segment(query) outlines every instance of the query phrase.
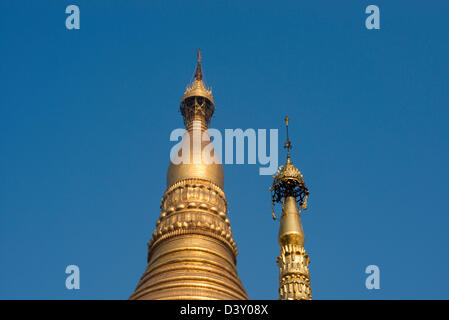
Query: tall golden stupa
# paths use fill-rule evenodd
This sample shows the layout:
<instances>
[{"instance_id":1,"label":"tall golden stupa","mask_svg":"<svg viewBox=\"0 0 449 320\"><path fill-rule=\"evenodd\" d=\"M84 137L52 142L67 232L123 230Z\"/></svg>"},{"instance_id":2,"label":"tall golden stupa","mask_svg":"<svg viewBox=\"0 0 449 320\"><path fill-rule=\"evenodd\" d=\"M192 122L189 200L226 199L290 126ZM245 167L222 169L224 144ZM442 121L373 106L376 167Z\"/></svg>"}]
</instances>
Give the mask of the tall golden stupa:
<instances>
[{"instance_id":1,"label":"tall golden stupa","mask_svg":"<svg viewBox=\"0 0 449 320\"><path fill-rule=\"evenodd\" d=\"M232 235L225 195L223 191L224 177L222 165L215 157L213 150L206 150L211 154L214 161L204 159L203 151L210 147L209 125L215 106L211 90L204 85L201 67L201 54L198 50L198 62L193 83L188 85L180 103L180 108L186 129L179 147L178 156L187 151L183 158L191 160L174 163L172 158L167 173L167 188L162 198L160 207L161 211L155 230L148 244L147 267L130 299L159 300L224 300L249 299L239 278L236 266L237 248ZM309 258L304 249L304 235L298 205L305 210L309 192L305 185L302 175L290 160L291 143L288 139L288 118L286 118L287 130L287 163L279 168L271 188L273 205L277 202L283 202L278 241L281 247L281 253L277 260L279 271L279 299L284 300L311 300L310 278L308 268Z\"/></svg>"},{"instance_id":2,"label":"tall golden stupa","mask_svg":"<svg viewBox=\"0 0 449 320\"><path fill-rule=\"evenodd\" d=\"M214 109L214 102L211 90L207 89L203 81L201 66L201 55L198 50L198 62L194 80L187 88L181 100L180 107L186 129L181 144L181 152L190 150L190 161L175 164L171 161L167 174L167 188L162 198L160 218L156 221L156 228L148 245L148 265L135 290L129 299L187 299L191 300L214 299L224 300L249 299L238 276L236 266L237 248L232 236L230 222L227 216L228 211L226 198L223 191L224 179L222 165L216 162L208 163L201 157L201 153L210 142L200 138L202 148L194 148L192 136L206 134Z\"/></svg>"}]
</instances>

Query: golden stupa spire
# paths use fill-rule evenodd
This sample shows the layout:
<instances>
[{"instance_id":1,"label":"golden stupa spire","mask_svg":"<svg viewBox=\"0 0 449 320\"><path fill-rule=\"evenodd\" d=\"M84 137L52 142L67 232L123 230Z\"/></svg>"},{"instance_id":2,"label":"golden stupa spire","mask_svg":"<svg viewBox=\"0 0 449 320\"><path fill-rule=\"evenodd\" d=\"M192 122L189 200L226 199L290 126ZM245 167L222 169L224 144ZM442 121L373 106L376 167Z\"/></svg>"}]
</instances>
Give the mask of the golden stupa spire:
<instances>
[{"instance_id":1,"label":"golden stupa spire","mask_svg":"<svg viewBox=\"0 0 449 320\"><path fill-rule=\"evenodd\" d=\"M207 88L203 80L203 76L201 62L202 58L200 48L197 52L198 60L194 79L192 83L188 84L181 100L181 109L186 127L188 127L189 123L196 120L204 122L204 128L208 128L215 106L211 88Z\"/></svg>"},{"instance_id":2,"label":"golden stupa spire","mask_svg":"<svg viewBox=\"0 0 449 320\"><path fill-rule=\"evenodd\" d=\"M214 111L214 103L211 91L206 89L202 79L201 62L201 55L198 50L198 63L193 83L188 86L181 100L180 107L186 128L181 145L181 152L190 150L190 162L176 164L171 161L167 173L167 188L162 198L159 217L156 223L156 227L148 244L147 267L130 299L155 299L222 300L249 299L238 276L236 265L238 250L232 235L225 194L223 190L224 179L222 165L218 163L207 163L199 156L200 161L191 160L197 155L201 155L203 150L210 142L200 138L201 144L200 151L193 147L194 135L199 132L204 135L208 134L206 130Z\"/></svg>"},{"instance_id":3,"label":"golden stupa spire","mask_svg":"<svg viewBox=\"0 0 449 320\"><path fill-rule=\"evenodd\" d=\"M287 140L284 146L287 150L287 160L285 165L280 167L274 177L273 185L270 189L272 193L272 210L273 218L276 219L274 208L275 203L282 203L282 213L280 221L278 240L281 248L280 255L277 259L277 263L279 268L279 295L281 300L311 300L311 296L310 277L308 267L310 261L308 256L305 252L304 246L305 238L300 216L301 212L297 205L304 210L307 208L307 200L309 192L305 185L303 177L299 170L292 163L290 157L290 152L292 146L288 136L288 124L289 118L286 117Z\"/></svg>"}]
</instances>

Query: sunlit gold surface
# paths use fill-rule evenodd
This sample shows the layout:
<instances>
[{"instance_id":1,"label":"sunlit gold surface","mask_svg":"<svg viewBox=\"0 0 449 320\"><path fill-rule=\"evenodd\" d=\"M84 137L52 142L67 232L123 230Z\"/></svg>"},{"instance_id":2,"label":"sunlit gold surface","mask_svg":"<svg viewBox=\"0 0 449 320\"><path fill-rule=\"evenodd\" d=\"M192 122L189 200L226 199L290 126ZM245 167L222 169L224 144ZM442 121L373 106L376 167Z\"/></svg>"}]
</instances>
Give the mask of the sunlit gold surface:
<instances>
[{"instance_id":1,"label":"sunlit gold surface","mask_svg":"<svg viewBox=\"0 0 449 320\"><path fill-rule=\"evenodd\" d=\"M309 258L305 252L304 245L305 239L297 203L295 197L287 197L284 201L280 225L278 241L281 247L280 255L277 260L279 271L279 291L280 299L285 300L311 300L310 276L308 268Z\"/></svg>"},{"instance_id":2,"label":"sunlit gold surface","mask_svg":"<svg viewBox=\"0 0 449 320\"><path fill-rule=\"evenodd\" d=\"M194 82L187 86L185 93L181 100L181 104L186 98L195 96L198 97L204 97L208 99L213 103L215 103L214 102L212 94L212 90L209 88L207 88L202 79L203 78L202 74L201 63L201 52L199 49L197 53L198 57L198 61Z\"/></svg>"},{"instance_id":3,"label":"sunlit gold surface","mask_svg":"<svg viewBox=\"0 0 449 320\"><path fill-rule=\"evenodd\" d=\"M198 163L194 163L192 148L191 151L191 164L170 164L167 175L167 189L162 198L160 216L156 223L156 228L148 245L148 265L135 290L129 299L208 299L249 299L239 279L236 267L237 247L232 235L225 195L222 189L224 182L222 164L207 164L202 160ZM199 59L194 83L186 92L181 101L181 108L188 133L198 129L203 132L207 127L214 109L212 93L204 89L200 61L201 57L198 52ZM202 142L202 150L208 142ZM183 140L188 148L193 147Z\"/></svg>"},{"instance_id":4,"label":"sunlit gold surface","mask_svg":"<svg viewBox=\"0 0 449 320\"><path fill-rule=\"evenodd\" d=\"M295 197L289 196L284 201L283 208L283 212L281 218L279 233L278 239L281 246L291 244L302 246L304 245L305 239L302 225L300 217L300 212L297 205Z\"/></svg>"},{"instance_id":5,"label":"sunlit gold surface","mask_svg":"<svg viewBox=\"0 0 449 320\"><path fill-rule=\"evenodd\" d=\"M194 128L193 124L188 131L187 130L184 136L180 148L183 150L189 149L190 153L189 163L181 163L176 165L171 162L167 174L167 187L172 185L177 182L185 179L192 178L207 180L215 184L221 188L223 188L224 182L224 177L222 165L217 161L207 164L204 160L201 154L204 149L210 142L210 138L207 132L203 128ZM205 138L209 138L205 141L200 141L200 136L198 140L201 146L200 148L194 148L193 136L195 135L194 131L198 131L198 136L203 134ZM196 125L200 127L201 119ZM195 161L196 159L200 159L200 161ZM187 134L189 137L185 138Z\"/></svg>"},{"instance_id":6,"label":"sunlit gold surface","mask_svg":"<svg viewBox=\"0 0 449 320\"><path fill-rule=\"evenodd\" d=\"M282 212L279 230L278 241L281 248L280 255L277 259L277 264L279 268L279 296L281 300L312 300L311 291L310 276L308 267L310 260L304 249L305 238L300 216L301 212L297 204L298 200L304 210L307 208L307 204L308 190L305 186L303 177L299 170L291 163L290 156L291 143L288 138L288 117L286 117L287 135L287 141L284 147L288 150L286 164L280 167L274 178L273 186L269 189L278 194L273 197L273 204L283 198L282 207ZM274 210L273 217L275 217Z\"/></svg>"}]
</instances>

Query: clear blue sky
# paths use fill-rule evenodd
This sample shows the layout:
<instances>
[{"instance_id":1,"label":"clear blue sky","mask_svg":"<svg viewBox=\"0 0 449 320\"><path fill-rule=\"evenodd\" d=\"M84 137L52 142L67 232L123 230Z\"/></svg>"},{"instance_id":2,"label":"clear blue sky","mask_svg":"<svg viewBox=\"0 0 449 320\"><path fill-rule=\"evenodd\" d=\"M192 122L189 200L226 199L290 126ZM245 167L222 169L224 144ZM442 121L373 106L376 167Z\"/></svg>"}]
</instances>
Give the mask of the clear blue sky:
<instances>
[{"instance_id":1,"label":"clear blue sky","mask_svg":"<svg viewBox=\"0 0 449 320\"><path fill-rule=\"evenodd\" d=\"M309 209L302 216L310 264L313 298L318 299L449 299L448 200L449 158L448 1L184 1L21 1L3 0L0 4L0 176L1 253L0 298L53 299L125 299L132 293L146 266L147 243L153 231L165 185L170 149L174 143L169 141L170 131L183 125L178 103L196 67L195 48L202 47L205 78L214 89L216 112L211 125L215 128L282 128L285 114L291 117L292 161L301 169L310 190ZM258 175L258 165L224 165L225 184L234 236L239 247L238 266L240 276L251 299L277 299L278 274L275 259L279 252L277 241L278 224L271 219L269 186L273 178ZM69 292L65 287L65 266L75 264L81 268L81 290ZM381 270L380 290L368 291L365 287L365 266L375 263ZM381 7L381 30L365 29L365 8L372 3ZM80 5L81 30L65 29L65 7L70 4ZM284 131L280 131L280 145L285 139Z\"/></svg>"}]
</instances>

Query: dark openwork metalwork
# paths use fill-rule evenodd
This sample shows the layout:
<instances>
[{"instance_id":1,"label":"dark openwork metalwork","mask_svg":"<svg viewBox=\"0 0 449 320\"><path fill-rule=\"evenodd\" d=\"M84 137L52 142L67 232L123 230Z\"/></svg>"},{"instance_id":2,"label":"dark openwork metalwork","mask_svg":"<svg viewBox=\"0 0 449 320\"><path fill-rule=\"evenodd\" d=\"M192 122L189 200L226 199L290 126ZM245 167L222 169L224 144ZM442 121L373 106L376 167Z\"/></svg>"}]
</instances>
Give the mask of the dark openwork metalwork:
<instances>
[{"instance_id":1,"label":"dark openwork metalwork","mask_svg":"<svg viewBox=\"0 0 449 320\"><path fill-rule=\"evenodd\" d=\"M180 110L183 116L185 126L188 127L194 120L201 121L206 128L209 126L211 118L215 109L214 99L213 98L211 89L206 87L203 81L203 75L201 65L201 52L199 48L197 52L198 60L195 76L193 83L187 86L186 90L180 104Z\"/></svg>"},{"instance_id":2,"label":"dark openwork metalwork","mask_svg":"<svg viewBox=\"0 0 449 320\"><path fill-rule=\"evenodd\" d=\"M309 191L305 185L303 179L299 179L291 177L284 177L284 178L273 184L272 188L269 189L272 191L272 199L273 203L280 202L284 199L289 196L293 196L302 208L306 202L307 198L309 194Z\"/></svg>"},{"instance_id":3,"label":"dark openwork metalwork","mask_svg":"<svg viewBox=\"0 0 449 320\"><path fill-rule=\"evenodd\" d=\"M290 156L290 150L292 146L288 136L288 117L285 118L287 131L287 140L284 146L287 150L287 160L285 166L280 166L274 178L272 186L270 189L272 196L272 208L277 203L282 202L286 197L291 196L295 197L296 201L303 210L307 209L307 200L309 193L309 191L305 184L303 177L299 170L291 163ZM272 210L274 220L276 217L273 208Z\"/></svg>"},{"instance_id":4,"label":"dark openwork metalwork","mask_svg":"<svg viewBox=\"0 0 449 320\"><path fill-rule=\"evenodd\" d=\"M187 127L189 123L195 120L203 120L206 126L208 127L215 108L214 105L208 98L200 96L191 96L182 101L180 106L180 110L182 114L184 121L185 126Z\"/></svg>"}]
</instances>

